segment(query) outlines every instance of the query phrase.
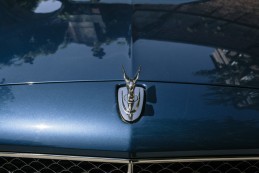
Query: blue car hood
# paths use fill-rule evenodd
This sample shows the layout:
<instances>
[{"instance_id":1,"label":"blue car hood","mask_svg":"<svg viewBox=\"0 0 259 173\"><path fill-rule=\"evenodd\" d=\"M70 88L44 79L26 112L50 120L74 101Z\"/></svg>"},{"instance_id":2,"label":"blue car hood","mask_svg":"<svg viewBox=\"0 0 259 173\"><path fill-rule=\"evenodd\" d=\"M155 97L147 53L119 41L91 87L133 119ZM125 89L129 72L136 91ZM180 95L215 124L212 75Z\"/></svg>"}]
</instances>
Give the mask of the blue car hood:
<instances>
[{"instance_id":1,"label":"blue car hood","mask_svg":"<svg viewBox=\"0 0 259 173\"><path fill-rule=\"evenodd\" d=\"M51 12L37 11L40 3L23 3L0 0L0 37L3 44L0 44L0 151L67 154L75 155L129 158L153 158L187 156L242 155L259 154L258 126L259 94L258 27L257 4L231 4L226 1L193 1L181 3L177 1L164 1L159 4L151 3L100 3L90 3L75 1L63 1L60 7ZM122 121L119 115L117 101L117 86L124 83L122 69L124 65L129 76L133 76L140 65L142 69L138 82L146 87L146 102L143 115L137 123L129 124ZM222 8L217 7L223 3Z\"/></svg>"},{"instance_id":2,"label":"blue car hood","mask_svg":"<svg viewBox=\"0 0 259 173\"><path fill-rule=\"evenodd\" d=\"M206 7L214 7L218 3L211 1L194 1L187 3L183 2L179 4L174 1L166 1L171 3L167 4L163 1L159 4L151 2L147 4L142 1L138 3L113 3L109 4L101 3L88 3L69 1L62 1L61 7L52 12L37 11L41 3L18 4L16 9L5 1L0 1L1 5L0 19L1 17L0 36L5 43L0 45L0 78L4 84L31 82L62 81L74 81L78 80L85 81L123 80L122 65L124 65L128 74L132 77L136 72L138 67L142 66L140 80L147 81L178 82L234 86L259 87L258 77L259 69L258 55L257 22L254 22L248 17L236 22L231 22L231 28L228 23L232 13L227 18L223 15L216 17L212 15L206 15ZM236 5L230 5L226 3L226 10L231 9L238 14L250 8ZM251 11L250 15L256 17L256 13Z\"/></svg>"},{"instance_id":3,"label":"blue car hood","mask_svg":"<svg viewBox=\"0 0 259 173\"><path fill-rule=\"evenodd\" d=\"M78 83L43 84L7 86L0 87L0 112L1 116L0 137L0 151L23 152L78 155L100 157L114 157L138 159L143 158L150 158L194 156L204 156L258 154L259 138L256 137L256 133L259 129L258 102L252 98L253 94L257 94L259 90L205 86L199 86L184 84L160 83L146 82L147 99L143 115L137 123L129 124L122 121L118 111L116 92L116 86L122 82L82 82ZM245 98L239 98L237 93L249 93ZM246 100L250 97L250 103Z\"/></svg>"}]
</instances>

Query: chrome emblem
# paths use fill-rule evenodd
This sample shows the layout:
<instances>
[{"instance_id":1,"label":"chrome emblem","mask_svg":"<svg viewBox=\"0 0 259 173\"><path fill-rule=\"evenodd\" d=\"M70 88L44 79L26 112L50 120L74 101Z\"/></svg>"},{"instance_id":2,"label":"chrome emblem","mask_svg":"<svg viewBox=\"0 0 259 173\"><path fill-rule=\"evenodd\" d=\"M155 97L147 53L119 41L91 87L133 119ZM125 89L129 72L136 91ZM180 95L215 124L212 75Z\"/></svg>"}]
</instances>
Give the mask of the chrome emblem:
<instances>
[{"instance_id":1,"label":"chrome emblem","mask_svg":"<svg viewBox=\"0 0 259 173\"><path fill-rule=\"evenodd\" d=\"M123 66L124 79L126 83L126 86L120 87L118 90L118 101L119 109L122 119L126 121L127 122L133 122L139 119L141 114L142 113L144 101L144 88L140 86L136 86L137 80L138 80L141 68L139 66L139 68L134 78L132 79L129 78L126 73L124 68Z\"/></svg>"}]
</instances>

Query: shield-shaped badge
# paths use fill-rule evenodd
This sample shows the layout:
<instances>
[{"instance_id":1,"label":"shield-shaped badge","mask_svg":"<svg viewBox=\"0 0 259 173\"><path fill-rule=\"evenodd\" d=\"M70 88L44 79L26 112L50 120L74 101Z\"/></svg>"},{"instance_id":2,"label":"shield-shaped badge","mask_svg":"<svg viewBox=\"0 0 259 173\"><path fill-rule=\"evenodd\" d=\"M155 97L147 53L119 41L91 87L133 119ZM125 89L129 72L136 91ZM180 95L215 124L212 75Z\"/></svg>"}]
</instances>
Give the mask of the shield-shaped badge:
<instances>
[{"instance_id":1,"label":"shield-shaped badge","mask_svg":"<svg viewBox=\"0 0 259 173\"><path fill-rule=\"evenodd\" d=\"M129 78L126 73L124 67L123 69L124 75L124 79L126 83L126 86L123 86L118 89L118 102L120 114L123 120L130 123L134 122L140 118L143 108L144 103L144 99L145 95L144 88L140 86L137 86L136 83L139 77L140 70L140 66L138 70L138 71L134 78L132 79Z\"/></svg>"}]
</instances>

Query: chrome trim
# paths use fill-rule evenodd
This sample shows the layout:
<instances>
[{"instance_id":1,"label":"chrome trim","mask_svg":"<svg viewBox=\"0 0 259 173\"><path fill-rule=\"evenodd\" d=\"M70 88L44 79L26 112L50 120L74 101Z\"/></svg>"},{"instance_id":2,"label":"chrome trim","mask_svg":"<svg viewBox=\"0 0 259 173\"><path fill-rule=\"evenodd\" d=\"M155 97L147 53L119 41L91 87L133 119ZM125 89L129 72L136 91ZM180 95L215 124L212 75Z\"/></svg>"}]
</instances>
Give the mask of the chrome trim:
<instances>
[{"instance_id":1,"label":"chrome trim","mask_svg":"<svg viewBox=\"0 0 259 173\"><path fill-rule=\"evenodd\" d=\"M131 79L126 73L126 72L123 66L122 67L123 71L123 75L126 85L126 86L118 88L118 95L117 93L118 99L118 104L121 117L123 121L131 123L136 121L140 116L141 115L144 102L144 88L135 86L139 77L141 69L141 67L140 66L134 78Z\"/></svg>"},{"instance_id":2,"label":"chrome trim","mask_svg":"<svg viewBox=\"0 0 259 173\"><path fill-rule=\"evenodd\" d=\"M134 164L157 163L167 163L186 162L195 162L212 161L233 161L250 160L259 160L259 157L225 157L219 158L221 157L216 158L216 157L214 158L191 158L175 159L167 159L155 160L149 159L151 160L140 160L134 161Z\"/></svg>"},{"instance_id":3,"label":"chrome trim","mask_svg":"<svg viewBox=\"0 0 259 173\"><path fill-rule=\"evenodd\" d=\"M128 100L128 96L127 87L120 87L118 90L118 98L117 98L120 114L123 121L131 123L136 121L136 120L140 118L143 109L144 99L144 88L140 87L135 87L133 99L134 99L132 102Z\"/></svg>"},{"instance_id":4,"label":"chrome trim","mask_svg":"<svg viewBox=\"0 0 259 173\"><path fill-rule=\"evenodd\" d=\"M133 163L134 162L130 161L129 160L127 173L133 173L133 168L134 170L133 166Z\"/></svg>"},{"instance_id":5,"label":"chrome trim","mask_svg":"<svg viewBox=\"0 0 259 173\"><path fill-rule=\"evenodd\" d=\"M193 162L214 161L232 161L251 160L259 160L259 157L223 157L193 158L186 158L166 159L137 159L129 160L131 159L113 158L92 157L81 156L61 155L42 154L30 153L24 153L4 152L0 152L0 157L13 157L26 158L45 159L62 160L83 161L95 162L116 163L124 163L132 166L133 164L154 163L158 163L187 162Z\"/></svg>"},{"instance_id":6,"label":"chrome trim","mask_svg":"<svg viewBox=\"0 0 259 173\"><path fill-rule=\"evenodd\" d=\"M73 156L69 155L58 155L44 154L26 153L20 153L4 152L0 152L0 157L12 157L27 158L44 159L62 160L80 161L98 162L113 163L123 163L128 164L129 162L129 160L127 159L107 158L95 157Z\"/></svg>"}]
</instances>

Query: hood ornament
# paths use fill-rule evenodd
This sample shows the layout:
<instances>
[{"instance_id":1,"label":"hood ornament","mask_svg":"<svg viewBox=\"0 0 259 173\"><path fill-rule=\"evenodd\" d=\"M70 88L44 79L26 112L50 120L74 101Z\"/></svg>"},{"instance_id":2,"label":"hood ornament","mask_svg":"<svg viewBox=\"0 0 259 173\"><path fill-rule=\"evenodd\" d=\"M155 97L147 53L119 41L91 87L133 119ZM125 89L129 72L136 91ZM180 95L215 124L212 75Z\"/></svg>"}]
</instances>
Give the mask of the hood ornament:
<instances>
[{"instance_id":1,"label":"hood ornament","mask_svg":"<svg viewBox=\"0 0 259 173\"><path fill-rule=\"evenodd\" d=\"M137 86L136 84L140 74L141 68L140 66L134 78L133 79L129 78L125 71L124 67L123 66L124 79L126 83L126 86L123 86L118 89L118 101L119 109L122 119L127 122L133 122L139 119L143 109L144 99L144 88L140 86Z\"/></svg>"}]
</instances>

